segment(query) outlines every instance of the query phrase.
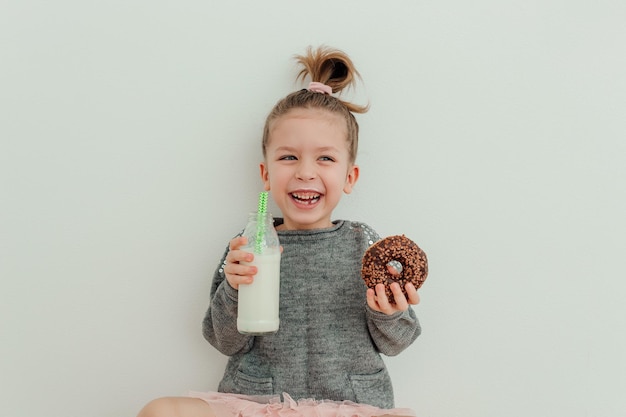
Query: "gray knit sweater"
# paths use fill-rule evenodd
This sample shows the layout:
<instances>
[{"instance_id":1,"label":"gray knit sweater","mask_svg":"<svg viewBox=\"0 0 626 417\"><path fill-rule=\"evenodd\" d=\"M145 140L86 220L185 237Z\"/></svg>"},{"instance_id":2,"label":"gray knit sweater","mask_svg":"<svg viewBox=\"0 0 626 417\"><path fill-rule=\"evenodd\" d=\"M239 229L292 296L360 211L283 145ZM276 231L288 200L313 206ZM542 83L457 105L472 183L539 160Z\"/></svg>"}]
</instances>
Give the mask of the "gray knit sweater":
<instances>
[{"instance_id":1,"label":"gray knit sweater","mask_svg":"<svg viewBox=\"0 0 626 417\"><path fill-rule=\"evenodd\" d=\"M414 341L422 330L412 308L389 316L370 309L366 302L366 287L360 276L361 259L367 247L380 238L373 230L363 223L344 221L338 221L329 229L278 231L283 250L281 261L280 314L280 329L276 334L265 336L240 335L236 326L238 292L227 283L223 270L226 251L214 275L211 291L211 302L203 322L203 336L221 352L230 357L218 391L251 395L273 395L287 393L294 398L308 398L351 401L369 404L382 408L395 407L391 381L381 355L397 355ZM282 219L276 219L276 225L282 223Z\"/></svg>"}]
</instances>

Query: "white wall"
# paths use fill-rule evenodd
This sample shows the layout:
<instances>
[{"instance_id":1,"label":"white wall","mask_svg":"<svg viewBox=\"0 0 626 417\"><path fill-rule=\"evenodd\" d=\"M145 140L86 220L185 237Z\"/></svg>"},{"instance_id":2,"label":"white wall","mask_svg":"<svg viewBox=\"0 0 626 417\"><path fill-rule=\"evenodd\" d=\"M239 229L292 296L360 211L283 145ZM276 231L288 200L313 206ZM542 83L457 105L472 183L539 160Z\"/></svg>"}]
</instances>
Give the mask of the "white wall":
<instances>
[{"instance_id":1,"label":"white wall","mask_svg":"<svg viewBox=\"0 0 626 417\"><path fill-rule=\"evenodd\" d=\"M388 361L396 385L397 403L428 417L626 416L626 309L624 303L626 208L626 98L626 3L619 1L356 1L250 1L244 2L115 0L104 2L15 0L0 3L0 302L0 416L132 416L152 397L215 389L226 361L199 334L212 272L229 238L242 227L260 189L258 173L260 127L273 102L297 88L292 54L323 43L344 49L354 58L365 82L356 98L371 101L371 111L361 117L361 181L337 210L336 217L365 220L383 235L403 233L417 241L429 254L431 273L416 309L423 323L423 336L403 354Z\"/></svg>"}]
</instances>

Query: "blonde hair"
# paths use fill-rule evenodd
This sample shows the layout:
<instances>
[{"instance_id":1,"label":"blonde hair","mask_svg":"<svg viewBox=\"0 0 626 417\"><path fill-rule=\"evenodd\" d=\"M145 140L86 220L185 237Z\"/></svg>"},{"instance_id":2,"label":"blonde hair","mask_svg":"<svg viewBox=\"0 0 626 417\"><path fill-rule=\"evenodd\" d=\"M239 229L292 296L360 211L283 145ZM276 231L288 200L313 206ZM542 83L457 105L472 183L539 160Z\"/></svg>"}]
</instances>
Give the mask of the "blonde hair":
<instances>
[{"instance_id":1,"label":"blonde hair","mask_svg":"<svg viewBox=\"0 0 626 417\"><path fill-rule=\"evenodd\" d=\"M262 142L264 158L269 141L271 126L274 121L294 109L300 108L311 109L322 109L339 116L346 120L349 155L351 164L355 162L358 148L358 135L359 127L353 113L364 113L368 111L370 105L360 106L331 95L303 89L292 93L282 99L276 104L267 117L264 129ZM349 57L343 51L324 46L315 49L308 47L305 55L296 55L295 59L302 67L295 80L305 80L307 76L314 82L319 82L331 87L333 93L339 93L350 87L354 87L357 80L360 76Z\"/></svg>"}]
</instances>

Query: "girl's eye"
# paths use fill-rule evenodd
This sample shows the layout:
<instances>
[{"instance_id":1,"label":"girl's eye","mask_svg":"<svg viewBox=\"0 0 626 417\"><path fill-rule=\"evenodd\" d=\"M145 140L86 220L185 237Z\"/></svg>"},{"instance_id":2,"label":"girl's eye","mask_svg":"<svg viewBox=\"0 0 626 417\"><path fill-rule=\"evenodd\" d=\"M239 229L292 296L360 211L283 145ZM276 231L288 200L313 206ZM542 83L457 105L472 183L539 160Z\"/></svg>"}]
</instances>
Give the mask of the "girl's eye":
<instances>
[{"instance_id":1,"label":"girl's eye","mask_svg":"<svg viewBox=\"0 0 626 417\"><path fill-rule=\"evenodd\" d=\"M322 161L328 161L332 162L335 160L331 157L327 156L323 156L319 158Z\"/></svg>"},{"instance_id":2,"label":"girl's eye","mask_svg":"<svg viewBox=\"0 0 626 417\"><path fill-rule=\"evenodd\" d=\"M294 156L292 155L287 155L279 157L279 160L283 160L290 161L298 159Z\"/></svg>"}]
</instances>

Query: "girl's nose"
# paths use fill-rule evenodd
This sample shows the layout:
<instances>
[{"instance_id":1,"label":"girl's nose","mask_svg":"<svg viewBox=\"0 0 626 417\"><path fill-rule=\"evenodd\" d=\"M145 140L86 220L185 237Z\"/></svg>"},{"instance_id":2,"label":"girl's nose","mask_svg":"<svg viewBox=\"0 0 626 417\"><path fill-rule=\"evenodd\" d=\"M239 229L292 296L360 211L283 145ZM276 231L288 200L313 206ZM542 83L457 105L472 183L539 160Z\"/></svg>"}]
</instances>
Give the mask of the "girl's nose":
<instances>
[{"instance_id":1,"label":"girl's nose","mask_svg":"<svg viewBox=\"0 0 626 417\"><path fill-rule=\"evenodd\" d=\"M303 162L298 165L298 167L296 171L296 177L301 180L310 180L315 178L316 176L315 170L313 166L309 163L305 162Z\"/></svg>"}]
</instances>

